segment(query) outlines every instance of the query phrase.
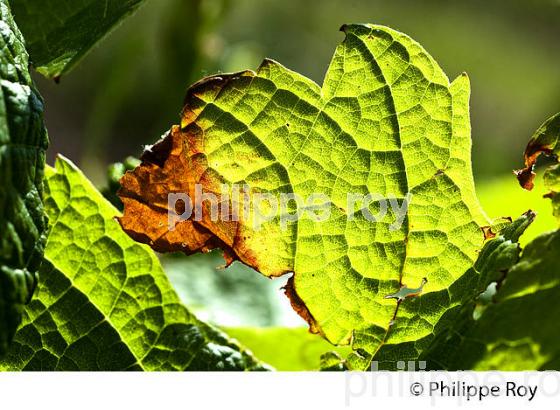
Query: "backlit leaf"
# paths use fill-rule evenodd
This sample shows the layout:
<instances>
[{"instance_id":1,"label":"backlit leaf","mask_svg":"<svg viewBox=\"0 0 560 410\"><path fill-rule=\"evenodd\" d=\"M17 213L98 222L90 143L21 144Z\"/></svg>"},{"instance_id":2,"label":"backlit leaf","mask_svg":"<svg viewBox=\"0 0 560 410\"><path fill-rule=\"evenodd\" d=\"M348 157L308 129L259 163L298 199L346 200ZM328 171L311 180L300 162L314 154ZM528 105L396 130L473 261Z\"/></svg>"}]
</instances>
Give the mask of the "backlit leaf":
<instances>
[{"instance_id":1,"label":"backlit leaf","mask_svg":"<svg viewBox=\"0 0 560 410\"><path fill-rule=\"evenodd\" d=\"M560 230L543 234L535 239L524 248L521 258L516 264L508 268L507 275L489 303L477 307L472 303L464 306L463 311L454 325L437 339L424 359L428 361L429 367L450 370L492 370L513 371L558 369L560 365L560 348L558 344L560 333L557 319L560 314L560 305L556 302L560 296L560 270L558 266L560 243Z\"/></svg>"},{"instance_id":2,"label":"backlit leaf","mask_svg":"<svg viewBox=\"0 0 560 410\"><path fill-rule=\"evenodd\" d=\"M488 224L474 193L470 158L469 81L464 73L451 83L433 58L414 40L390 28L370 25L344 25L345 38L336 50L322 86L268 59L256 70L205 78L189 89L180 123L144 153L140 167L123 177L120 195L126 209L120 225L135 239L150 244L155 250L194 252L220 247L230 260L238 259L269 277L294 272L285 290L295 310L310 323L310 329L336 344L350 344L356 353L349 359L349 367L365 367L378 353L388 357L397 350L416 357L433 337L442 315L476 293L472 282L460 280L473 266L486 237L480 228ZM212 217L210 204L204 201L201 215L169 227L169 214L177 211L168 204L168 193L186 193L197 203L197 189L220 195L223 183L231 189L223 202L230 213L239 201L233 192L234 186L248 186L249 210L236 221ZM309 212L295 221L288 217L304 208L291 202L285 209L272 209L268 220L255 225L255 219L266 207L256 198L264 192L279 200L283 194L293 193L306 200L313 194L326 195L330 217L321 223ZM402 206L407 198L408 211L399 225L399 213L392 208L376 221L366 218L361 205L348 203L348 194L379 195ZM406 285L410 289L420 287L427 280L416 298L388 299ZM382 205L374 200L367 209L375 215Z\"/></svg>"},{"instance_id":3,"label":"backlit leaf","mask_svg":"<svg viewBox=\"0 0 560 410\"><path fill-rule=\"evenodd\" d=\"M4 360L0 362L0 370L242 370L263 369L262 365L221 332L199 321L183 306L164 273L155 254L147 247L134 242L124 234L114 219L118 212L91 184L77 168L67 160L59 159L55 169L47 169L45 204L50 220L50 230L45 253L46 260L41 269L39 287L33 299L25 309L23 321Z\"/></svg>"}]
</instances>

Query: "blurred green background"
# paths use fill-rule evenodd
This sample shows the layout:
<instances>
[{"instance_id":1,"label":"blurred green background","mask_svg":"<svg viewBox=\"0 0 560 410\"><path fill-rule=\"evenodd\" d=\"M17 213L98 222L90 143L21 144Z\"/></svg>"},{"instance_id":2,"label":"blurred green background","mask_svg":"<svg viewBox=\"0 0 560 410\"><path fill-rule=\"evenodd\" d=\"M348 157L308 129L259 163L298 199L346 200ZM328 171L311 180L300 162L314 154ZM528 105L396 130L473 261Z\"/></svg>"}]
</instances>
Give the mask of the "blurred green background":
<instances>
[{"instance_id":1,"label":"blurred green background","mask_svg":"<svg viewBox=\"0 0 560 410\"><path fill-rule=\"evenodd\" d=\"M472 84L473 163L478 193L490 216L520 215L529 205L541 213L529 236L553 227L549 204L541 198L542 192L524 193L517 186L510 170L521 166L524 147L532 132L549 116L560 110L560 0L445 1L379 0L312 1L296 0L148 0L140 10L107 38L58 84L35 76L46 103L46 119L51 139L49 162L60 152L77 163L94 182L102 186L108 164L130 155L139 156L144 144L152 143L177 120L185 91L189 84L206 75L257 67L264 57L270 57L320 83L335 47L344 37L337 29L344 23L363 22L383 24L407 33L422 44L452 78L466 70ZM301 321L291 310L279 289L284 280L268 280L238 264L227 270L213 269L223 262L217 253L188 258L174 255L164 257L165 267L184 300L203 318L225 326L269 326L302 325Z\"/></svg>"}]
</instances>

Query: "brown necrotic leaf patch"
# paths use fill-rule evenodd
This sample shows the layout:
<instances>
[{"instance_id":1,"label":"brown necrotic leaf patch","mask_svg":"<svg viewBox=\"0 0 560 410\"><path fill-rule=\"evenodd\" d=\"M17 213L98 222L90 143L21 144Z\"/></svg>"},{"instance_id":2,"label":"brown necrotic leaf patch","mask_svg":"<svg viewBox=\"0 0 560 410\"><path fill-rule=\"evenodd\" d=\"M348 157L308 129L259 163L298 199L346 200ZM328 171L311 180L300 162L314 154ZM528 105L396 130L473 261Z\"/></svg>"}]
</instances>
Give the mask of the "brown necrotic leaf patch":
<instances>
[{"instance_id":1,"label":"brown necrotic leaf patch","mask_svg":"<svg viewBox=\"0 0 560 410\"><path fill-rule=\"evenodd\" d=\"M491 226L482 226L481 229L484 235L484 239L486 240L491 239L496 237L496 233L493 231Z\"/></svg>"},{"instance_id":2,"label":"brown necrotic leaf patch","mask_svg":"<svg viewBox=\"0 0 560 410\"><path fill-rule=\"evenodd\" d=\"M524 157L525 167L514 172L522 188L528 190L532 190L534 186L534 179L536 175L534 169L537 161L541 154L550 155L557 155L557 150L558 138L560 135L560 113L549 119L539 127L529 142L524 153Z\"/></svg>"},{"instance_id":3,"label":"brown necrotic leaf patch","mask_svg":"<svg viewBox=\"0 0 560 410\"><path fill-rule=\"evenodd\" d=\"M176 225L173 230L169 230L168 223L168 190L174 187L177 192L189 192L192 182L188 177L186 160L181 155L182 149L179 141L181 132L178 127L173 127L171 131L153 146L147 148L141 157L142 163L135 170L127 172L121 179L121 187L119 195L124 204L125 214L118 219L123 229L137 241L149 244L152 248L160 252L183 251L187 253L209 250L215 246L212 234L202 226L189 221L185 221ZM181 178L173 177L181 174Z\"/></svg>"},{"instance_id":4,"label":"brown necrotic leaf patch","mask_svg":"<svg viewBox=\"0 0 560 410\"><path fill-rule=\"evenodd\" d=\"M148 244L157 252L170 252L181 251L187 254L209 251L216 248L222 249L228 265L237 258L252 266L251 252L242 250L237 235L239 222L211 221L210 209L202 204L202 220L196 221L193 214L189 219L173 222L169 217L182 214L185 210L186 204L180 201L173 202L174 209L170 209L169 193L186 194L194 203L196 199L195 185L199 184L206 188L203 192L212 191L212 181L205 175L198 179L194 177L200 154L188 149L194 147L191 143L193 135L183 131L179 126L173 126L169 132L155 145L147 147L141 158L141 164L135 169L126 173L121 180L119 195L124 205L124 214L118 220L124 230L137 241Z\"/></svg>"},{"instance_id":5,"label":"brown necrotic leaf patch","mask_svg":"<svg viewBox=\"0 0 560 410\"><path fill-rule=\"evenodd\" d=\"M534 181L536 174L534 168L538 158L542 154L549 155L553 152L550 146L539 145L535 140L531 140L526 149L524 154L525 164L524 168L514 171L515 174L521 187L529 191L534 188Z\"/></svg>"},{"instance_id":6,"label":"brown necrotic leaf patch","mask_svg":"<svg viewBox=\"0 0 560 410\"><path fill-rule=\"evenodd\" d=\"M295 290L294 281L294 276L292 275L288 280L285 286L283 287L284 293L290 301L291 305L295 312L307 322L309 326L309 332L314 334L318 334L322 333L320 327L312 315L303 301L299 296Z\"/></svg>"}]
</instances>

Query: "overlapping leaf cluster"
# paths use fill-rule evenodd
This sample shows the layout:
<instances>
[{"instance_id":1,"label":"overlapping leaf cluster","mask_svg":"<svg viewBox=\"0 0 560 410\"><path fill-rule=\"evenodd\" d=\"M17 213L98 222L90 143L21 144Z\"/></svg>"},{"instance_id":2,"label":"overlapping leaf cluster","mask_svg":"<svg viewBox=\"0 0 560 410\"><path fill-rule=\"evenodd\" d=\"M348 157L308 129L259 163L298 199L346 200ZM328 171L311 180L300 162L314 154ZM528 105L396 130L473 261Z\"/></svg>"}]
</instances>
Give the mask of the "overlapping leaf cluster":
<instances>
[{"instance_id":1,"label":"overlapping leaf cluster","mask_svg":"<svg viewBox=\"0 0 560 410\"><path fill-rule=\"evenodd\" d=\"M41 199L43 186L46 133L42 120L42 101L34 89L28 71L28 58L23 39L11 15L7 1L1 0L0 43L1 70L0 109L0 168L3 186L0 196L1 249L0 296L0 350L7 346L23 314L23 320L10 347L0 361L0 370L257 370L265 369L251 354L218 330L197 320L181 303L162 270L157 258L151 250L130 240L121 230L113 218L118 212L69 161L60 158L55 169L47 168L45 200L50 225L44 260L42 254L45 241L46 220ZM14 2L18 18L31 41L30 49L35 63L48 75L57 75L66 70L104 33L139 2L92 2L86 7L81 3L68 3L67 16L50 17L60 9L60 2L51 5L32 1ZM32 300L23 310L35 287L40 264L40 280ZM46 24L38 25L34 13L48 20ZM108 19L100 25L94 23L102 17ZM95 11L105 6L103 17ZM74 29L78 25L81 35L77 37Z\"/></svg>"},{"instance_id":2,"label":"overlapping leaf cluster","mask_svg":"<svg viewBox=\"0 0 560 410\"><path fill-rule=\"evenodd\" d=\"M526 245L519 260L504 270L504 275L497 283L497 287L489 302L474 301L465 305L455 324L440 336L424 356L433 368L454 370L463 369L488 370L556 370L560 368L560 349L558 343L560 332L557 322L560 306L557 302L560 295L560 266L557 262L560 256L560 230L555 230L541 235ZM525 168L516 172L520 184L527 189L532 189L537 158L542 154L558 158L558 141L560 137L560 113L543 122L530 140L525 151ZM559 215L558 194L558 164L553 163L545 169L544 182L550 192L544 195L552 200L554 215ZM516 241L506 230L505 237Z\"/></svg>"},{"instance_id":3,"label":"overlapping leaf cluster","mask_svg":"<svg viewBox=\"0 0 560 410\"><path fill-rule=\"evenodd\" d=\"M190 87L180 123L144 154L142 164L122 179L125 214L120 221L126 232L158 250L194 252L222 248L229 261L237 259L270 277L293 273L285 290L294 307L308 322L311 329L337 345L349 344L353 352L345 359L332 352L321 360L327 369L366 368L374 359L380 367L392 369L402 360L426 360L431 369L558 369L560 365L555 301L560 295L560 273L556 265L560 236L557 231L540 236L521 250L517 240L536 215L529 211L511 224L491 225L476 200L470 160L469 80L465 74L451 82L435 61L416 41L394 30L374 25L344 25L345 38L336 50L322 86L268 59L257 70L209 77ZM113 219L118 213L70 162L62 159L47 173L46 208L51 223L38 287L0 369L69 370L254 370L264 368L251 354L216 329L199 321L181 304L152 251L128 238ZM42 102L29 77L27 51L40 72L54 78L68 71L104 35L143 1L67 2L11 1L18 22L27 40L27 50L5 0L0 0L0 180L5 185L0 194L0 352L6 347L33 292L45 242L46 221L41 201L46 135L42 120ZM202 220L183 220L173 232L167 230L169 192L187 192L194 198L194 184L201 184L206 192L220 193L222 184L249 186L249 198L264 193L277 197L288 192L306 198L315 193L327 195L330 217L325 223L307 215L297 220L281 218L298 211L297 202L255 228L248 219L216 222L205 207ZM526 168L517 172L522 186L531 188L536 158L542 153L558 157L559 114L540 127L525 151ZM375 223L363 217L362 204L347 205L347 194L380 195L401 205L407 200L407 212L400 226L394 210ZM558 216L559 168L556 164L546 171L544 180ZM381 203L371 200L367 209L375 215ZM244 337L257 341L259 332L239 332ZM259 211L251 201L249 217Z\"/></svg>"},{"instance_id":4,"label":"overlapping leaf cluster","mask_svg":"<svg viewBox=\"0 0 560 410\"><path fill-rule=\"evenodd\" d=\"M36 295L25 310L24 319L4 360L0 362L0 369L11 370L231 370L262 369L261 365L248 353L217 330L199 321L183 306L164 273L155 254L145 246L134 242L123 233L114 218L117 211L69 161L59 158L55 169L49 168L47 173L45 203L50 222L50 229L40 282Z\"/></svg>"}]
</instances>

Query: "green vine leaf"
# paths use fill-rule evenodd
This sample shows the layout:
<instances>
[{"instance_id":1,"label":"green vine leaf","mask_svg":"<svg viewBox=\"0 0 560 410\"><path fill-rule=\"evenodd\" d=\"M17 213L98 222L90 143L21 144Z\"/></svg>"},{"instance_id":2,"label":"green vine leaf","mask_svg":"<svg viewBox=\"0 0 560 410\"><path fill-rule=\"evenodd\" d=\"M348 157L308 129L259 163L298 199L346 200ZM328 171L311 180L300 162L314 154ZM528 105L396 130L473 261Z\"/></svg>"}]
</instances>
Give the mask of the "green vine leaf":
<instances>
[{"instance_id":1,"label":"green vine leaf","mask_svg":"<svg viewBox=\"0 0 560 410\"><path fill-rule=\"evenodd\" d=\"M41 279L36 294L24 312L24 319L4 360L0 362L0 370L255 370L264 368L250 354L217 330L197 320L181 303L164 273L155 254L147 247L134 242L123 233L114 219L118 212L91 184L73 164L62 158L57 160L56 169L47 168L45 204L50 221L50 230L45 253L46 260L40 271Z\"/></svg>"},{"instance_id":2,"label":"green vine leaf","mask_svg":"<svg viewBox=\"0 0 560 410\"><path fill-rule=\"evenodd\" d=\"M560 307L554 301L560 297L560 270L557 263L560 246L560 230L543 234L532 241L524 248L521 259L511 266L489 302L481 302L465 305L463 312L452 328L436 340L425 358L432 368L452 370L488 370L517 371L558 369L560 365L560 349L558 345L560 330L557 323Z\"/></svg>"},{"instance_id":3,"label":"green vine leaf","mask_svg":"<svg viewBox=\"0 0 560 410\"><path fill-rule=\"evenodd\" d=\"M560 296L560 272L557 262L560 245L560 230L544 233L527 244L519 258L520 248L516 242L528 223L536 216L531 211L504 229L497 238L486 244L477 262L478 270L503 272L499 277L489 277L490 285L478 298L464 303L459 314L454 319L454 324L444 329L424 352L421 358L427 362L429 368L451 370L491 370L516 371L557 369L560 365L560 350L557 343L560 333L556 320L560 312L553 301ZM524 153L525 167L515 172L520 185L527 190L533 190L535 175L534 169L538 158L543 154L558 158L558 139L560 135L560 113L543 122L530 140ZM553 213L559 217L558 193L560 189L558 163L547 167L543 177L544 186L551 191L544 196L552 199Z\"/></svg>"},{"instance_id":4,"label":"green vine leaf","mask_svg":"<svg viewBox=\"0 0 560 410\"><path fill-rule=\"evenodd\" d=\"M535 133L529 142L524 153L525 164L525 168L515 171L520 184L524 189L533 190L535 174L534 169L538 158L543 154L554 157L557 163L560 152L560 146L559 142L560 134L560 112L544 122ZM544 185L549 191L544 197L550 198L552 202L554 216L560 220L560 163L548 166L543 176Z\"/></svg>"},{"instance_id":5,"label":"green vine leaf","mask_svg":"<svg viewBox=\"0 0 560 410\"><path fill-rule=\"evenodd\" d=\"M464 73L451 83L434 59L416 41L390 28L372 25L347 25L342 28L346 36L335 52L322 87L272 60L265 60L258 70L214 76L199 81L188 90L180 126L175 126L159 143L145 151L140 166L123 177L120 195L126 210L119 223L132 237L160 251L182 251L189 253L220 247L230 261L238 259L269 277L294 272L285 290L295 310L309 322L310 329L337 345L350 344L355 351L348 361L350 368L366 368L372 357L396 351L417 357L432 339L443 314L477 291L461 278L472 268L486 239L481 228L489 224L476 199L470 161L469 79ZM168 203L168 193L184 192L197 203L197 189L219 195L224 184L232 190L225 199L230 215L239 200L233 194L233 186L248 186L249 210L236 221L212 217L209 202L202 203L202 214L168 227L168 217L178 209ZM317 193L328 197L324 204L331 217L320 222L299 203L271 211L266 220L255 226L255 218L268 208L256 199L264 193L279 201L282 195L293 193L304 200ZM396 205L374 222L366 217L365 208L373 215L380 213L381 200L349 204L347 194L381 196ZM403 288L416 288L424 284L416 298L386 299ZM397 209L406 205L406 216Z\"/></svg>"},{"instance_id":6,"label":"green vine leaf","mask_svg":"<svg viewBox=\"0 0 560 410\"><path fill-rule=\"evenodd\" d=\"M33 293L37 279L37 273L42 259L47 223L42 204L43 174L48 137L43 122L43 105L41 97L34 87L28 71L28 59L23 38L12 17L7 0L0 0L0 199L0 356L4 353L20 321L23 308Z\"/></svg>"},{"instance_id":7,"label":"green vine leaf","mask_svg":"<svg viewBox=\"0 0 560 410\"><path fill-rule=\"evenodd\" d=\"M111 31L117 24L137 10L144 0L87 0L83 1L65 0L48 1L40 0L11 0L10 2L18 25L23 33L27 42L27 47L33 64L37 71L47 77L56 79L73 68L92 48L99 41Z\"/></svg>"}]
</instances>

